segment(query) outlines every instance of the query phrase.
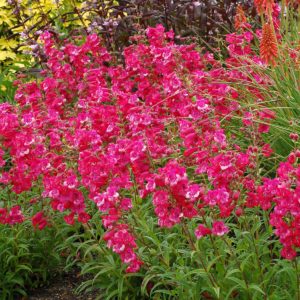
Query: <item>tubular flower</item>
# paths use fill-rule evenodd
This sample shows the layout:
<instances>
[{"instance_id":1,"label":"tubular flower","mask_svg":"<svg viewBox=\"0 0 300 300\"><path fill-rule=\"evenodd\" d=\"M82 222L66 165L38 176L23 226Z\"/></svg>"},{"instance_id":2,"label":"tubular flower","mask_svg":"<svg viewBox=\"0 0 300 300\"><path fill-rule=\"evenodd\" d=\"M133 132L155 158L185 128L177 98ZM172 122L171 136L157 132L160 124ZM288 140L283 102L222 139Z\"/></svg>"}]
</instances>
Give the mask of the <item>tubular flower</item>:
<instances>
[{"instance_id":1,"label":"tubular flower","mask_svg":"<svg viewBox=\"0 0 300 300\"><path fill-rule=\"evenodd\" d=\"M264 5L264 0L254 0L254 4L259 15L263 15L262 14L264 11L264 7L263 3Z\"/></svg>"},{"instance_id":2,"label":"tubular flower","mask_svg":"<svg viewBox=\"0 0 300 300\"><path fill-rule=\"evenodd\" d=\"M259 15L262 15L263 13L269 16L273 13L274 0L254 0L254 4Z\"/></svg>"},{"instance_id":3,"label":"tubular flower","mask_svg":"<svg viewBox=\"0 0 300 300\"><path fill-rule=\"evenodd\" d=\"M253 146L251 140L241 148L229 130L232 116L242 116L240 130L247 134L253 131L258 139L269 130L271 122L275 117L274 112L263 106L255 111L239 104L244 95L234 88L236 82L244 82L247 90L263 103L264 97L254 82L266 87L270 84L267 76L262 76L253 70L249 61L260 66L264 62L252 51L253 34L247 30L226 35L229 54L224 66L210 53L200 54L193 45L178 45L171 40L172 32L165 33L161 24L147 30L145 39L138 37L135 43L124 49L124 65L117 62L117 58L110 55L96 34L87 36L84 43L79 46L68 41L61 47L49 32L44 32L41 39L47 60L47 68L40 82L20 82L15 98L17 105L6 103L0 104L0 184L9 186L17 195L30 190L38 184L42 192L30 204L42 199L55 211L63 215L66 223L72 225L76 222L86 223L90 217L86 211L87 201L93 201L98 208L105 231L103 238L109 248L118 255L123 263L127 265L126 272L137 272L143 264L139 255L139 231L135 232L130 217L139 201L133 201L128 195L137 194L141 200L151 202L159 226L169 228L180 224L183 220L209 216L213 213L219 219L241 214L244 207L259 206L263 209L271 209L279 198L270 192L276 190L283 201L273 215L272 223L284 246L283 257L292 257L300 244L298 237L300 230L300 210L298 200L300 196L300 166L298 194L294 198L288 197L277 187L286 187L295 164L295 155L290 155L288 163L281 166L276 180L265 181L263 185L256 187L256 178L249 177L256 168L259 155L270 156L272 151L269 145ZM277 43L273 27L264 28L262 43L262 57L273 61L277 53ZM28 219L22 214L20 206L14 206L9 208L0 208L0 223L13 225ZM212 220L211 229L200 223L194 234L199 239L210 234L220 236L230 231L223 221ZM41 229L48 224L48 219L41 211L31 218L34 227ZM285 199L294 200L293 207L286 207ZM289 236L284 235L286 226L290 226ZM277 217L288 217L291 224ZM244 204L244 192L248 197ZM295 210L295 216L289 216Z\"/></svg>"},{"instance_id":4,"label":"tubular flower","mask_svg":"<svg viewBox=\"0 0 300 300\"><path fill-rule=\"evenodd\" d=\"M269 23L263 24L262 37L260 45L260 55L263 60L267 63L269 64L276 65L275 59L278 57L278 50L277 39L273 29Z\"/></svg>"},{"instance_id":5,"label":"tubular flower","mask_svg":"<svg viewBox=\"0 0 300 300\"><path fill-rule=\"evenodd\" d=\"M273 11L274 0L264 0L264 5L266 14L269 16L271 16L271 15Z\"/></svg>"},{"instance_id":6,"label":"tubular flower","mask_svg":"<svg viewBox=\"0 0 300 300\"><path fill-rule=\"evenodd\" d=\"M238 5L236 10L236 14L234 20L235 24L234 25L235 29L238 30L244 28L245 24L247 21L244 11L241 5Z\"/></svg>"}]
</instances>

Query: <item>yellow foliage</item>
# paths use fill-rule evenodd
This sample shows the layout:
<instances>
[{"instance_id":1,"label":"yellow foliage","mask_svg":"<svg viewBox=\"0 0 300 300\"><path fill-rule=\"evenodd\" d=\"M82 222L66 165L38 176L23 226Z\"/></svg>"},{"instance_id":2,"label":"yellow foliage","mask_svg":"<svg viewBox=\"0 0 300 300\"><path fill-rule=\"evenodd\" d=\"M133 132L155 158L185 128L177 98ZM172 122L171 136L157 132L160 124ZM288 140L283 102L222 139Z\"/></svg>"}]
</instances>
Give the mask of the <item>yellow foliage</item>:
<instances>
[{"instance_id":1,"label":"yellow foliage","mask_svg":"<svg viewBox=\"0 0 300 300\"><path fill-rule=\"evenodd\" d=\"M3 61L9 58L12 59L13 59L17 56L16 55L15 53L10 51L6 51L0 50L0 61Z\"/></svg>"},{"instance_id":2,"label":"yellow foliage","mask_svg":"<svg viewBox=\"0 0 300 300\"><path fill-rule=\"evenodd\" d=\"M0 11L0 25L5 25L5 24L9 26L10 27L12 27L13 26L15 21L15 17L13 16L11 11L6 9L1 8Z\"/></svg>"},{"instance_id":3,"label":"yellow foliage","mask_svg":"<svg viewBox=\"0 0 300 300\"><path fill-rule=\"evenodd\" d=\"M18 43L16 40L12 39L0 38L0 49L12 49L16 47L17 47Z\"/></svg>"},{"instance_id":4,"label":"yellow foliage","mask_svg":"<svg viewBox=\"0 0 300 300\"><path fill-rule=\"evenodd\" d=\"M6 0L0 0L0 66L5 60L5 63L12 63L12 60L20 61L23 51L29 49L22 45L24 41L20 35L22 32L29 32L29 36L34 39L37 37L30 36L31 29L33 28L37 30L52 21L58 22L60 28L66 28L63 30L68 30L68 28L81 27L84 25L86 28L90 23L91 16L89 12L85 12L79 16L78 13L85 5L85 0L61 0L57 1L53 0L28 0L16 1L19 6L15 15L13 9L7 2ZM112 3L111 1L105 0L103 2L105 6ZM118 4L118 1L113 1L114 6ZM106 11L108 17L112 11Z\"/></svg>"}]
</instances>

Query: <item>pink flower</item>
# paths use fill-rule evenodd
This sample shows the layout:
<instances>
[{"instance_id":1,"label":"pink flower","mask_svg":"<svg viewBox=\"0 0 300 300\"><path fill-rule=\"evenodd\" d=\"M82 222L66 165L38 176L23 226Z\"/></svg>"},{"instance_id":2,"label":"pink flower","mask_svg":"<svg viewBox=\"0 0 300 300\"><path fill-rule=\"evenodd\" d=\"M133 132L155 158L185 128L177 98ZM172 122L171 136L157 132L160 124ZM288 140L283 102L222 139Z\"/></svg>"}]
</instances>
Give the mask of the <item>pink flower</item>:
<instances>
[{"instance_id":1,"label":"pink flower","mask_svg":"<svg viewBox=\"0 0 300 300\"><path fill-rule=\"evenodd\" d=\"M41 230L48 225L47 219L44 216L44 215L43 211L41 211L39 212L33 216L31 220L32 220L32 224L34 227L39 229L40 230Z\"/></svg>"},{"instance_id":2,"label":"pink flower","mask_svg":"<svg viewBox=\"0 0 300 300\"><path fill-rule=\"evenodd\" d=\"M198 226L195 231L195 236L196 234L197 239L199 239L207 235L212 233L212 231L208 228L206 227L202 224L198 225Z\"/></svg>"},{"instance_id":3,"label":"pink flower","mask_svg":"<svg viewBox=\"0 0 300 300\"><path fill-rule=\"evenodd\" d=\"M225 225L223 221L215 221L214 223L213 221L212 230L212 234L214 235L221 236L229 232L229 228Z\"/></svg>"},{"instance_id":4,"label":"pink flower","mask_svg":"<svg viewBox=\"0 0 300 300\"><path fill-rule=\"evenodd\" d=\"M70 225L74 225L75 221L74 218L74 213L70 213L69 215L64 216L64 219L66 223Z\"/></svg>"},{"instance_id":5,"label":"pink flower","mask_svg":"<svg viewBox=\"0 0 300 300\"><path fill-rule=\"evenodd\" d=\"M273 151L270 146L270 144L265 144L262 148L262 152L263 156L268 157L270 157L272 155Z\"/></svg>"},{"instance_id":6,"label":"pink flower","mask_svg":"<svg viewBox=\"0 0 300 300\"><path fill-rule=\"evenodd\" d=\"M297 255L297 252L291 247L284 247L281 251L281 256L289 260L290 260L294 259Z\"/></svg>"},{"instance_id":7,"label":"pink flower","mask_svg":"<svg viewBox=\"0 0 300 300\"><path fill-rule=\"evenodd\" d=\"M90 215L85 212L80 212L78 215L78 222L84 223L84 224L88 222L90 219L91 218Z\"/></svg>"},{"instance_id":8,"label":"pink flower","mask_svg":"<svg viewBox=\"0 0 300 300\"><path fill-rule=\"evenodd\" d=\"M208 52L203 55L196 50L195 45L178 45L173 41L174 33L165 31L161 24L153 28L147 28L145 36L135 37L135 43L124 49L124 64L118 63L119 59L109 53L96 34L88 35L83 43L58 42L48 31L41 36L47 66L39 82L19 83L15 98L17 105L0 103L0 183L9 186L17 194L37 188L41 191L41 197L50 199L50 208L59 214L63 213L68 224L73 225L76 220L85 224L90 218L86 211L87 202L91 199L96 205L106 231L104 238L109 248L116 253L127 267L127 272L137 272L142 264L137 253L137 241L134 230L130 225L132 210L140 201L130 201L133 193L145 201L152 201L159 226L170 228L185 219L191 219L217 211L221 219L227 217L239 207L244 197L248 207L258 206L265 210L274 206L270 220L285 249L299 249L299 218L300 174L295 155L291 154L287 162L280 164L275 179L266 179L253 175L260 153L268 158L272 150L266 145L261 147L263 139L262 134L267 133L275 114L264 106L262 89L267 90L271 80L254 71L252 65L262 66L262 62L252 51L253 34L247 31L227 35L229 57L223 64ZM0 209L0 223L9 224L20 223L26 219L18 207ZM230 231L222 221L215 221L210 229L201 224L195 231L197 238L210 234L222 235ZM259 110L252 110L241 104L244 94L235 89L237 82L245 87L245 93L252 95L259 105ZM239 144L239 139L231 133L232 119L240 126L240 131L245 137L245 143ZM46 225L46 219L41 212L32 217L33 226L41 228ZM247 137L254 134L259 146L248 145Z\"/></svg>"},{"instance_id":9,"label":"pink flower","mask_svg":"<svg viewBox=\"0 0 300 300\"><path fill-rule=\"evenodd\" d=\"M211 190L205 195L204 199L206 203L212 206L217 205L217 204L220 205L229 203L230 200L229 195L229 194L225 188L221 188L219 189Z\"/></svg>"}]
</instances>

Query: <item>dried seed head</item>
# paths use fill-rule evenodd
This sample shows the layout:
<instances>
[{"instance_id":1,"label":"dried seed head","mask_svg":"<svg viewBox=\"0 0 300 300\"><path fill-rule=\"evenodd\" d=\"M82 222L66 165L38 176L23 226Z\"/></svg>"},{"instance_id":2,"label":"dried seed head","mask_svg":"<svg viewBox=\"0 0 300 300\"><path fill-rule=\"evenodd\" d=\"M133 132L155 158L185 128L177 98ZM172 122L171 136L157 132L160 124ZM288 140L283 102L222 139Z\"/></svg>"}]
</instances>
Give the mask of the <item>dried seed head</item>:
<instances>
[{"instance_id":1,"label":"dried seed head","mask_svg":"<svg viewBox=\"0 0 300 300\"><path fill-rule=\"evenodd\" d=\"M277 39L275 34L274 29L270 24L271 23L265 23L263 26L262 33L262 37L260 45L260 55L263 60L267 63L269 64L276 65L276 61L275 60L278 56L278 50Z\"/></svg>"}]
</instances>

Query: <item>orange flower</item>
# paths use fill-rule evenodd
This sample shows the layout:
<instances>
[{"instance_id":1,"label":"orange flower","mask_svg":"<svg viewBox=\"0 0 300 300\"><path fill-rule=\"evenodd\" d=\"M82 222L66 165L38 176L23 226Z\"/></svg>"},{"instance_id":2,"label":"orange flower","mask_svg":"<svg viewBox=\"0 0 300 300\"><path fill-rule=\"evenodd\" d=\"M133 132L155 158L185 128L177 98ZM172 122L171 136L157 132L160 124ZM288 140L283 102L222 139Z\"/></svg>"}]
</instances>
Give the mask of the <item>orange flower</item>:
<instances>
[{"instance_id":1,"label":"orange flower","mask_svg":"<svg viewBox=\"0 0 300 300\"><path fill-rule=\"evenodd\" d=\"M260 45L260 55L263 60L267 63L269 64L276 65L276 61L275 61L278 56L278 48L277 39L273 28L269 23L265 23L263 26L262 33L262 37Z\"/></svg>"},{"instance_id":2,"label":"orange flower","mask_svg":"<svg viewBox=\"0 0 300 300\"><path fill-rule=\"evenodd\" d=\"M259 15L261 15L264 11L264 0L254 0L254 4Z\"/></svg>"},{"instance_id":3,"label":"orange flower","mask_svg":"<svg viewBox=\"0 0 300 300\"><path fill-rule=\"evenodd\" d=\"M271 16L271 15L273 11L274 0L254 0L254 4L259 15L262 15L264 13L267 15Z\"/></svg>"},{"instance_id":4,"label":"orange flower","mask_svg":"<svg viewBox=\"0 0 300 300\"><path fill-rule=\"evenodd\" d=\"M271 16L271 15L273 11L274 0L265 0L264 2L265 10L266 14L270 16Z\"/></svg>"},{"instance_id":5,"label":"orange flower","mask_svg":"<svg viewBox=\"0 0 300 300\"><path fill-rule=\"evenodd\" d=\"M238 30L244 27L243 25L247 22L247 20L243 9L241 5L240 4L237 6L236 13L234 20L235 24L234 26L236 30Z\"/></svg>"}]
</instances>

